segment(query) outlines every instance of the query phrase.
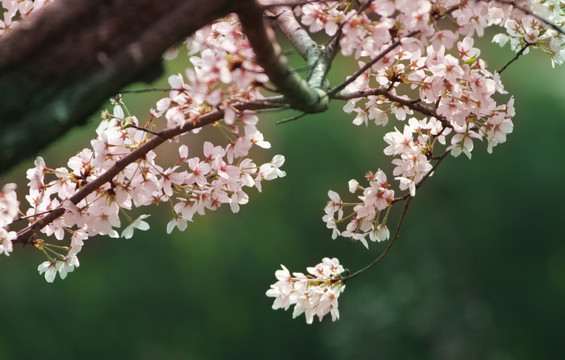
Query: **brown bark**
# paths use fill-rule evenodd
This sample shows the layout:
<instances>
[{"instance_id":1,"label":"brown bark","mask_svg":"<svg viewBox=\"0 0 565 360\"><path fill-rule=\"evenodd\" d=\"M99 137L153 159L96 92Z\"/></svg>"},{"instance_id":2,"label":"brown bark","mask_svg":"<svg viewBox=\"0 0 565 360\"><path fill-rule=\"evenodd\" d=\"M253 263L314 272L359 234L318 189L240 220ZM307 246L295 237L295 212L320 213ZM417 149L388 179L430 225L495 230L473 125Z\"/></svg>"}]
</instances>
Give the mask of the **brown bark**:
<instances>
[{"instance_id":1,"label":"brown bark","mask_svg":"<svg viewBox=\"0 0 565 360\"><path fill-rule=\"evenodd\" d=\"M282 54L282 50L276 40L274 31L267 26L263 18L263 8L255 1L248 1L244 6L240 6L237 11L242 28L255 52L256 58L256 62L263 67L270 80L276 87L277 91L281 93L285 98L290 106L305 113L316 113L325 111L328 107L329 99L325 91L320 87L316 88L310 87L308 83L296 72L292 70L286 57Z\"/></svg>"},{"instance_id":2,"label":"brown bark","mask_svg":"<svg viewBox=\"0 0 565 360\"><path fill-rule=\"evenodd\" d=\"M161 54L170 46L178 43L198 29L231 12L235 5L244 2L235 0L217 0L211 1L185 0L58 0L41 11L25 20L11 32L0 38L0 140L0 172L4 171L23 159L27 158L77 124L84 123L88 116L97 111L102 103L129 83L146 79L151 79L160 74Z\"/></svg>"}]
</instances>

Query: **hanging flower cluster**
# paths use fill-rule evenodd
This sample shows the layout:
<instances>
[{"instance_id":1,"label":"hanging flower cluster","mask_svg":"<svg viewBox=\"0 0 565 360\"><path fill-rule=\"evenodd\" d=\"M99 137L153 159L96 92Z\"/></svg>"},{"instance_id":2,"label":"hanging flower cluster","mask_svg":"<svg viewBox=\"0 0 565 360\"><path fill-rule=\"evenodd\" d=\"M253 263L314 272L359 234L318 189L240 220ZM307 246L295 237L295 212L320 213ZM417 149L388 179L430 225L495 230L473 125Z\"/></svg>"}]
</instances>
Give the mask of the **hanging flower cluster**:
<instances>
[{"instance_id":1,"label":"hanging flower cluster","mask_svg":"<svg viewBox=\"0 0 565 360\"><path fill-rule=\"evenodd\" d=\"M345 284L340 275L345 271L337 259L324 258L322 262L313 267L308 267L307 270L310 275L306 275L302 273L295 272L291 275L288 269L282 264L282 270L277 270L275 274L278 282L272 285L270 289L266 292L267 296L276 298L272 307L275 310L280 308L286 310L294 304L293 317L297 317L304 312L307 324L311 324L315 316L321 321L324 316L329 313L334 321L339 319L338 298L341 293L345 288Z\"/></svg>"}]
</instances>

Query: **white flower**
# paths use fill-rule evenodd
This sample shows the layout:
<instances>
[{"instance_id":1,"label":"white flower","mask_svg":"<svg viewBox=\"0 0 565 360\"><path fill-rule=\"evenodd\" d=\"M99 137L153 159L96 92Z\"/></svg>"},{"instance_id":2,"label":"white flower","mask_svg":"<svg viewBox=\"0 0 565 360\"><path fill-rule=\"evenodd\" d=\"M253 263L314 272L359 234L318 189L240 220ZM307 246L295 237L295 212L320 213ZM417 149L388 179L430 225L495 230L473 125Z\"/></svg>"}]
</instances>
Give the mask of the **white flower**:
<instances>
[{"instance_id":1,"label":"white flower","mask_svg":"<svg viewBox=\"0 0 565 360\"><path fill-rule=\"evenodd\" d=\"M0 228L9 225L18 214L19 210L19 203L17 200L17 196L15 191L16 185L11 183L4 185L0 193Z\"/></svg>"},{"instance_id":2,"label":"white flower","mask_svg":"<svg viewBox=\"0 0 565 360\"><path fill-rule=\"evenodd\" d=\"M4 228L0 228L0 254L4 254L8 257L13 250L13 247L12 240L16 239L17 235L18 234L14 231L8 231Z\"/></svg>"},{"instance_id":3,"label":"white flower","mask_svg":"<svg viewBox=\"0 0 565 360\"><path fill-rule=\"evenodd\" d=\"M61 279L65 279L68 273L74 271L75 267L79 267L79 261L76 255L72 254L65 257L65 258L62 262L58 262L59 266L57 266L59 274ZM46 275L45 274L47 280L47 273ZM54 279L54 274L53 277Z\"/></svg>"},{"instance_id":4,"label":"white flower","mask_svg":"<svg viewBox=\"0 0 565 360\"><path fill-rule=\"evenodd\" d=\"M133 236L134 230L136 228L140 230L145 231L149 229L150 227L148 223L144 221L142 221L150 216L151 215L142 214L123 230L121 237L128 239L129 239Z\"/></svg>"},{"instance_id":5,"label":"white flower","mask_svg":"<svg viewBox=\"0 0 565 360\"><path fill-rule=\"evenodd\" d=\"M350 192L354 194L359 187L359 182L357 180L353 179L351 179L348 183L348 187Z\"/></svg>"},{"instance_id":6,"label":"white flower","mask_svg":"<svg viewBox=\"0 0 565 360\"><path fill-rule=\"evenodd\" d=\"M46 261L42 263L38 266L38 270L40 274L44 274L45 278L48 283L52 283L54 280L56 276L58 270L61 265L61 263L54 260L49 260L51 261ZM66 277L66 272L65 275Z\"/></svg>"}]
</instances>

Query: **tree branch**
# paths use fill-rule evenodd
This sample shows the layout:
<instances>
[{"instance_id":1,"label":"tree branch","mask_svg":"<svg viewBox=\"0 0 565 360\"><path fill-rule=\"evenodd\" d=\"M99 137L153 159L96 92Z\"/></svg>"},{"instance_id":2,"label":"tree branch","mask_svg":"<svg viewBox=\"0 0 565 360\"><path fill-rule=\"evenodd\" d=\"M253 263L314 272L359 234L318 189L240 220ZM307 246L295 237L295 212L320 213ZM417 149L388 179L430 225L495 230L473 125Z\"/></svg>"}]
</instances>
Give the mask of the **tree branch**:
<instances>
[{"instance_id":1,"label":"tree branch","mask_svg":"<svg viewBox=\"0 0 565 360\"><path fill-rule=\"evenodd\" d=\"M91 181L68 199L75 205L106 183L110 181L130 164L146 156L148 152L154 149L166 141L179 135L212 123L222 119L224 115L224 110L218 110L201 116L195 120L186 123L181 127L163 130L144 144L116 162L110 169L95 179ZM19 231L17 237L13 242L25 244L33 242L31 240L38 231L64 214L65 209L61 206L42 217L25 228ZM270 108L280 106L278 97L277 98L238 104L233 107L240 111Z\"/></svg>"},{"instance_id":2,"label":"tree branch","mask_svg":"<svg viewBox=\"0 0 565 360\"><path fill-rule=\"evenodd\" d=\"M346 100L365 97L373 95L384 97L390 101L405 106L426 116L434 117L440 121L444 127L451 127L449 121L443 116L438 114L436 110L422 104L417 100L401 97L393 94L385 89L380 88L376 89L371 89L348 93L341 93L331 96L332 99Z\"/></svg>"},{"instance_id":3,"label":"tree branch","mask_svg":"<svg viewBox=\"0 0 565 360\"><path fill-rule=\"evenodd\" d=\"M533 44L527 43L516 53L516 54L513 58L504 65L498 72L500 74L510 65L518 59L525 51L528 47L532 45Z\"/></svg>"},{"instance_id":4,"label":"tree branch","mask_svg":"<svg viewBox=\"0 0 565 360\"><path fill-rule=\"evenodd\" d=\"M329 100L325 91L320 88L313 88L291 68L286 57L283 55L280 47L276 41L274 31L266 25L263 19L263 12L264 8L258 4L255 0L249 0L241 3L236 11L239 17L243 31L248 38L255 52L257 63L262 66L272 83L276 86L278 91L283 95L292 108L308 113L324 112L328 106Z\"/></svg>"},{"instance_id":5,"label":"tree branch","mask_svg":"<svg viewBox=\"0 0 565 360\"><path fill-rule=\"evenodd\" d=\"M337 51L338 47L338 37L332 39L327 46L322 46L315 42L297 20L290 7L281 7L274 8L278 25L282 32L291 42L293 46L298 52L307 62L308 71L307 82L310 87L316 89L325 89L329 86L326 80L329 69Z\"/></svg>"},{"instance_id":6,"label":"tree branch","mask_svg":"<svg viewBox=\"0 0 565 360\"><path fill-rule=\"evenodd\" d=\"M284 6L273 7L273 12L275 15L277 24L282 32L289 40L293 46L303 59L307 61L312 58L319 55L319 45L314 41L312 39L308 33L299 23L295 17L290 7Z\"/></svg>"}]
</instances>

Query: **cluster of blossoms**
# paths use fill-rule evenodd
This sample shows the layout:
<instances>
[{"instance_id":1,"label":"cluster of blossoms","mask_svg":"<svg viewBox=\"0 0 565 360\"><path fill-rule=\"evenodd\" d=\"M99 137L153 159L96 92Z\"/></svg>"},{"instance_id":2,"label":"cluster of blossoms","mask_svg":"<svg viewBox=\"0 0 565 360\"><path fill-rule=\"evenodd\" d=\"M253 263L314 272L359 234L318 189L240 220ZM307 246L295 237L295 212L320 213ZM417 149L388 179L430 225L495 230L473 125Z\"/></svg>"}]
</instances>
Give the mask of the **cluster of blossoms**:
<instances>
[{"instance_id":1,"label":"cluster of blossoms","mask_svg":"<svg viewBox=\"0 0 565 360\"><path fill-rule=\"evenodd\" d=\"M236 116L236 111L232 106L237 103L263 98L258 89L269 80L261 68L254 61L254 52L241 30L236 17L228 17L223 20L199 30L186 42L190 54L200 54L189 57L194 68L186 68L186 75L189 83L185 84L182 74L170 76L169 81L172 90L170 96L157 102L154 112L156 118L164 115L167 120L167 126L171 128L182 125L188 121L219 106L225 111L224 120L227 125L232 126Z\"/></svg>"},{"instance_id":2,"label":"cluster of blossoms","mask_svg":"<svg viewBox=\"0 0 565 360\"><path fill-rule=\"evenodd\" d=\"M323 219L329 229L333 229L332 238L340 236L361 242L368 249L367 235L371 241L381 241L389 239L390 233L386 225L389 212L394 203L399 200L394 198L395 193L388 184L386 174L379 168L376 173L369 172L365 175L370 185L364 189L357 180L353 179L348 182L349 191L353 194L362 189L362 195L358 196L362 203L344 203L336 192L329 191L330 202L326 206ZM383 150L386 155L399 157L392 160L394 178L400 181L399 189L404 190L408 189L410 196L415 196L416 186L432 169L429 154L433 154L433 148L435 143L445 144L445 137L451 129L444 129L439 121L435 118L418 120L412 116L404 127L403 133L397 130L385 134L384 140L390 145ZM339 231L338 224L351 218L344 231ZM344 207L352 207L353 212L344 217Z\"/></svg>"},{"instance_id":3,"label":"cluster of blossoms","mask_svg":"<svg viewBox=\"0 0 565 360\"><path fill-rule=\"evenodd\" d=\"M493 42L497 43L502 46L509 42L511 49L517 52L522 51L525 55L531 47L540 49L548 54L551 60L552 66L563 63L565 59L565 39L561 36L557 36L558 34L555 28L546 24L542 19L558 28L561 29L565 26L565 4L559 0L539 0L539 1L524 3L530 5L532 13L539 15L541 19L533 16L525 16L522 11L515 9L512 10L513 14L504 18L499 24L505 28L506 33L499 33L493 37Z\"/></svg>"},{"instance_id":4,"label":"cluster of blossoms","mask_svg":"<svg viewBox=\"0 0 565 360\"><path fill-rule=\"evenodd\" d=\"M349 189L352 194L360 190L364 191L359 198L363 203L349 204L343 203L339 195L335 192L330 190L328 194L331 200L325 208L325 214L323 219L326 223L328 228L333 230L332 237L334 239L338 236L349 238L356 241L360 241L367 249L369 247L366 238L368 235L371 241L381 241L389 239L389 231L386 225L388 214L394 200L394 191L390 189L385 173L379 169L376 173L369 172L366 177L369 181L369 186L365 188L361 187L356 180L350 180L349 185ZM344 218L344 206L353 206L353 210L356 215L351 214ZM350 218L352 218L348 223L345 231L338 230L338 224ZM384 212L384 216L380 215Z\"/></svg>"},{"instance_id":5,"label":"cluster of blossoms","mask_svg":"<svg viewBox=\"0 0 565 360\"><path fill-rule=\"evenodd\" d=\"M19 20L28 16L33 12L43 8L43 6L52 0L0 0L0 15L3 15L0 19L0 36L7 32L18 24Z\"/></svg>"},{"instance_id":6,"label":"cluster of blossoms","mask_svg":"<svg viewBox=\"0 0 565 360\"><path fill-rule=\"evenodd\" d=\"M279 168L284 162L284 157L276 155L272 162L257 166L250 158L242 158L253 144L256 116L246 112L239 113L231 126L247 128L248 133L247 144L236 147L231 142L227 147L216 146L209 141L203 144L203 157L189 157L189 148L180 144L178 160L172 167L164 168L156 163L156 154L151 150L142 158L126 166L124 170L76 204L69 200L76 191L81 189L113 167L115 163L142 146L149 140L149 133L140 128L136 117L125 117L121 106L116 104L113 114L105 114L106 118L97 129L98 137L91 142L93 149L85 149L68 161L68 168L49 169L42 159L38 158L33 169L28 170L30 193L26 197L30 205L26 215L35 221L51 210L61 207L65 209L64 215L46 226L40 231L61 241L67 232L72 234L70 247L66 255L58 255L56 249L61 247L37 241L36 245L50 258L38 268L41 273L45 272L46 279L52 282L57 271L63 278L78 265L77 253L81 250L84 240L95 235L120 236L116 230L121 225L120 212L160 202L170 202L173 208L173 218L166 227L169 233L176 227L183 231L196 213L204 215L206 210L214 210L223 204L229 204L233 212L239 211L239 206L248 203L248 196L243 188L250 187L261 189L261 182L286 175ZM122 237L131 238L135 229L147 230L149 226L144 220L149 215L142 215L134 220L125 214L130 223L122 232ZM44 179L49 174L56 178L48 182ZM258 145L269 147L268 143L262 140Z\"/></svg>"},{"instance_id":7,"label":"cluster of blossoms","mask_svg":"<svg viewBox=\"0 0 565 360\"><path fill-rule=\"evenodd\" d=\"M345 283L341 275L344 271L344 269L337 259L324 258L322 262L313 267L308 267L307 270L310 275L306 275L302 273L295 272L291 275L288 269L282 264L282 270L277 270L275 274L278 281L266 292L266 296L275 298L272 308L276 310L280 308L286 310L294 304L293 317L296 317L304 313L308 324L312 323L315 316L321 321L326 314L330 313L333 321L339 319L338 300L339 295L345 288Z\"/></svg>"},{"instance_id":8,"label":"cluster of blossoms","mask_svg":"<svg viewBox=\"0 0 565 360\"><path fill-rule=\"evenodd\" d=\"M504 24L508 30L508 21L519 21L521 26L509 35L514 39L526 39L532 27L543 28L544 40L536 41L530 36L529 46L544 48L548 40L561 44L563 40L559 33L529 14L497 1L402 1L376 0L363 3L362 10L349 7L346 2L330 2L312 3L296 8L303 24L313 32L324 30L327 35L334 37L338 28L341 32L340 47L343 56L354 56L361 69L337 96L348 101L344 107L345 113L355 113L354 125L368 125L370 120L379 126L387 126L390 116L407 123L402 132L396 129L385 134L384 139L388 146L384 151L386 155L392 156L393 174L400 191L408 191L410 196L415 196L417 185L427 176L431 175L434 161L438 160L437 143L454 156L463 153L470 158L474 140L486 139L488 151L504 141L513 128L512 119L514 115L513 98L500 105L494 99L497 94L506 94L498 73L488 72L486 62L479 58L480 50L474 47L474 35L482 36L486 27ZM383 171L379 169L376 173L368 172L369 186L363 189L355 179L349 182L349 192L364 191L358 198L363 202L344 203L336 192L329 191L330 201L325 209L324 221L333 232L332 237L342 236L356 240L367 246L367 237L374 241L386 240L390 235L385 223L390 208L395 202L394 193ZM458 24L454 30L451 23L439 21L447 14ZM428 116L421 119L411 117L416 111ZM559 53L550 53L554 62L560 62ZM344 215L345 206L351 206L353 211ZM349 219L342 232L337 226Z\"/></svg>"}]
</instances>

